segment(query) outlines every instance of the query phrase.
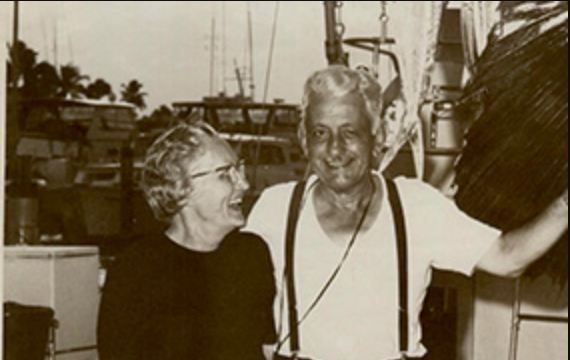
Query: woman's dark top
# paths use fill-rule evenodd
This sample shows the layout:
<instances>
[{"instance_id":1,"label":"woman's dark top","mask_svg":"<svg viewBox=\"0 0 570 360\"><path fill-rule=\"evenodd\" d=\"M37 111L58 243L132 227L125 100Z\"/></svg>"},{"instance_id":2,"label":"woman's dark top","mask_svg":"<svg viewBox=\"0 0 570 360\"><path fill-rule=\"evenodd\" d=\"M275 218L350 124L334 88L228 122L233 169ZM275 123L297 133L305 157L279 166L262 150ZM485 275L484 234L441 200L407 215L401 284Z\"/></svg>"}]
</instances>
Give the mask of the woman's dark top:
<instances>
[{"instance_id":1,"label":"woman's dark top","mask_svg":"<svg viewBox=\"0 0 570 360\"><path fill-rule=\"evenodd\" d=\"M275 342L273 314L273 303L275 292L273 270L267 246L260 238L252 234L235 232L227 236L216 251L209 253L195 252L177 245L166 237L142 240L136 243L116 260L108 273L100 307L98 327L98 348L100 360L263 360L262 345Z\"/></svg>"}]
</instances>

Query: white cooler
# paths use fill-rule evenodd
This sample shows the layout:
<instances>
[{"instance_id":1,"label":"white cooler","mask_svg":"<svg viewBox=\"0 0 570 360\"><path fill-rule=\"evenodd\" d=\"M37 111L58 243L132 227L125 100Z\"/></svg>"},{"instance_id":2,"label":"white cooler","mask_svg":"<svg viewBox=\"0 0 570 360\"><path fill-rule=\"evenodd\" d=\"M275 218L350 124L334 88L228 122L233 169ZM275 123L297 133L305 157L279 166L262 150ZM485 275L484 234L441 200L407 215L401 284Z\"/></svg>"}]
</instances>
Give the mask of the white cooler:
<instances>
[{"instance_id":1,"label":"white cooler","mask_svg":"<svg viewBox=\"0 0 570 360\"><path fill-rule=\"evenodd\" d=\"M4 301L12 301L28 305L48 306L55 311L55 318L58 324L55 334L56 339L55 348L57 360L97 360L96 345L96 328L98 309L100 297L99 284L99 253L97 247L24 246L5 246L4 251Z\"/></svg>"}]
</instances>

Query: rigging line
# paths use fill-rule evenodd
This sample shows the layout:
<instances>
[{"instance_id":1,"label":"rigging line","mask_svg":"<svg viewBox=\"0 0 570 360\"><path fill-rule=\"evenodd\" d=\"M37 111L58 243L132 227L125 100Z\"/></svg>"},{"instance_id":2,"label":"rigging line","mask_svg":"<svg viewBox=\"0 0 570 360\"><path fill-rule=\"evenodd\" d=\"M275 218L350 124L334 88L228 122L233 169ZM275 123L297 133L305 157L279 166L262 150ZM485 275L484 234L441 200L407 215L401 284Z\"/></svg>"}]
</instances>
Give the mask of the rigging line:
<instances>
[{"instance_id":1,"label":"rigging line","mask_svg":"<svg viewBox=\"0 0 570 360\"><path fill-rule=\"evenodd\" d=\"M45 13L45 8L43 7L39 7L39 11L38 14L41 31L43 39L44 53L46 57L47 60L49 60L49 51L48 42L49 44L47 26L45 18L46 18Z\"/></svg>"},{"instance_id":2,"label":"rigging line","mask_svg":"<svg viewBox=\"0 0 570 360\"><path fill-rule=\"evenodd\" d=\"M69 29L67 18L67 13L65 5L65 2L62 2L62 15L64 30L65 35L66 33L69 56L69 60L68 62L72 64L74 63L74 59L73 44L71 33Z\"/></svg>"},{"instance_id":3,"label":"rigging line","mask_svg":"<svg viewBox=\"0 0 570 360\"><path fill-rule=\"evenodd\" d=\"M268 62L266 74L266 78L263 97L263 103L266 103L267 99L268 91L269 87L271 70L273 58L277 28L280 1L276 1L276 5L274 15L272 34L269 52Z\"/></svg>"},{"instance_id":4,"label":"rigging line","mask_svg":"<svg viewBox=\"0 0 570 360\"><path fill-rule=\"evenodd\" d=\"M62 44L62 34L65 30L65 24L64 19L62 14L64 13L63 8L65 1L57 1L54 6L54 30L53 41L54 61L54 65L58 72L60 71L60 65L64 62L64 58L61 54L63 45Z\"/></svg>"},{"instance_id":5,"label":"rigging line","mask_svg":"<svg viewBox=\"0 0 570 360\"><path fill-rule=\"evenodd\" d=\"M274 51L277 28L280 1L276 1L271 39L266 74L262 105L263 111L267 103L267 99L269 86L272 63ZM256 143L255 152L255 157L253 173L252 180L252 188L255 189L257 185L257 173L259 161L261 146L261 141L262 125L260 125L257 132L258 138ZM265 121L269 122L270 120L268 115Z\"/></svg>"},{"instance_id":6,"label":"rigging line","mask_svg":"<svg viewBox=\"0 0 570 360\"><path fill-rule=\"evenodd\" d=\"M59 13L57 4L56 3L55 10L53 28L53 41L54 63L54 67L59 70L58 43L59 21Z\"/></svg>"},{"instance_id":7,"label":"rigging line","mask_svg":"<svg viewBox=\"0 0 570 360\"><path fill-rule=\"evenodd\" d=\"M54 25L53 32L54 30L53 45L53 51L54 61L54 65L56 69L59 68L58 49L58 41L57 37L58 27L57 20L55 20Z\"/></svg>"},{"instance_id":8,"label":"rigging line","mask_svg":"<svg viewBox=\"0 0 570 360\"><path fill-rule=\"evenodd\" d=\"M248 63L249 59L248 58L248 39L246 35L242 40L243 40L243 44L242 61L243 66L246 67ZM247 23L247 20L246 21Z\"/></svg>"},{"instance_id":9,"label":"rigging line","mask_svg":"<svg viewBox=\"0 0 570 360\"><path fill-rule=\"evenodd\" d=\"M254 99L255 92L254 71L253 45L253 27L252 18L251 5L251 1L247 2L248 26L248 50L249 58L250 72L249 76L250 86L250 95L253 102Z\"/></svg>"},{"instance_id":10,"label":"rigging line","mask_svg":"<svg viewBox=\"0 0 570 360\"><path fill-rule=\"evenodd\" d=\"M210 44L210 96L215 96L217 92L217 73L216 48L216 24L217 10L216 6L217 2L212 2L211 7L212 16L211 20L210 39L209 38Z\"/></svg>"},{"instance_id":11,"label":"rigging line","mask_svg":"<svg viewBox=\"0 0 570 360\"><path fill-rule=\"evenodd\" d=\"M241 40L242 40L242 49L241 58L244 70L243 76L245 80L247 77L247 65L249 60L248 57L248 49L247 20L247 13L249 9L249 2L246 2L246 9L244 12L245 16L243 20L244 20L244 25L246 29L245 34Z\"/></svg>"},{"instance_id":12,"label":"rigging line","mask_svg":"<svg viewBox=\"0 0 570 360\"><path fill-rule=\"evenodd\" d=\"M377 53L375 56L375 61L374 63L377 68L376 71L376 76L379 81L382 80L380 74L382 70L385 70L387 80L388 78L389 80L393 70L389 65L391 61L382 62L383 57L382 54L387 54L383 51L383 47L391 45L391 40L389 37L389 28L390 22L389 9L389 5L388 1L380 1L380 9L381 11L379 19L379 35L377 45L374 49ZM396 66L392 60L392 65ZM397 70L396 73L400 73Z\"/></svg>"},{"instance_id":13,"label":"rigging line","mask_svg":"<svg viewBox=\"0 0 570 360\"><path fill-rule=\"evenodd\" d=\"M74 63L74 58L73 43L71 35L68 32L67 36L68 44L69 49L70 63Z\"/></svg>"},{"instance_id":14,"label":"rigging line","mask_svg":"<svg viewBox=\"0 0 570 360\"><path fill-rule=\"evenodd\" d=\"M379 19L379 26L378 41L375 41L373 45L373 57L372 59L374 75L380 81L380 70L381 65L380 56L380 49L381 45L385 39L386 35L385 18L386 20L386 5L385 1L379 1L381 13Z\"/></svg>"},{"instance_id":15,"label":"rigging line","mask_svg":"<svg viewBox=\"0 0 570 360\"><path fill-rule=\"evenodd\" d=\"M210 51L210 96L214 96L215 90L215 85L214 87L215 79L214 80L215 73L215 58L214 60L215 53L215 49L214 51L215 45L215 18L212 18L211 23L211 28Z\"/></svg>"},{"instance_id":16,"label":"rigging line","mask_svg":"<svg viewBox=\"0 0 570 360\"><path fill-rule=\"evenodd\" d=\"M225 95L227 92L226 86L227 76L226 69L227 65L226 60L227 54L226 50L227 50L226 36L227 38L226 29L226 1L222 1L222 58L222 91Z\"/></svg>"}]
</instances>

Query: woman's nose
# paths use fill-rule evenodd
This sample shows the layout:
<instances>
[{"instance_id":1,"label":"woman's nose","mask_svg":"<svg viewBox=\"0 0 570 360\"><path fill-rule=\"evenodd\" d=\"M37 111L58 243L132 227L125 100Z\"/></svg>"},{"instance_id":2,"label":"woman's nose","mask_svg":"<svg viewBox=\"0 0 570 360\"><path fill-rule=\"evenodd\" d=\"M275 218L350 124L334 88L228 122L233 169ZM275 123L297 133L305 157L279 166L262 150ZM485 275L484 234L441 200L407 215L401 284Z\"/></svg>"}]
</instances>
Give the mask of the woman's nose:
<instances>
[{"instance_id":1,"label":"woman's nose","mask_svg":"<svg viewBox=\"0 0 570 360\"><path fill-rule=\"evenodd\" d=\"M235 179L234 183L236 187L240 190L245 192L246 191L250 188L250 185L244 172L238 171L236 170L234 173L234 179Z\"/></svg>"}]
</instances>

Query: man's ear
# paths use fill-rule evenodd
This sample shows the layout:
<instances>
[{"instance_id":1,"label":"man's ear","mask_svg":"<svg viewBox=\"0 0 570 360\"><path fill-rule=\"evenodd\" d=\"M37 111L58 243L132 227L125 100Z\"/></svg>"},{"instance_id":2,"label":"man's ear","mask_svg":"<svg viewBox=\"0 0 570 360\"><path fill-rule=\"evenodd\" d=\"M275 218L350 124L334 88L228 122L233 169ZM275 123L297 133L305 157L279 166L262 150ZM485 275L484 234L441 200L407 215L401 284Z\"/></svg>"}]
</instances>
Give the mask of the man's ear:
<instances>
[{"instance_id":1,"label":"man's ear","mask_svg":"<svg viewBox=\"0 0 570 360\"><path fill-rule=\"evenodd\" d=\"M297 135L299 143L300 146L306 158L308 158L308 150L307 137L306 124L303 120L299 125L297 131Z\"/></svg>"},{"instance_id":2,"label":"man's ear","mask_svg":"<svg viewBox=\"0 0 570 360\"><path fill-rule=\"evenodd\" d=\"M385 147L384 147L383 143L375 143L373 149L373 154L374 158L378 159L382 159L381 158L384 152Z\"/></svg>"},{"instance_id":3,"label":"man's ear","mask_svg":"<svg viewBox=\"0 0 570 360\"><path fill-rule=\"evenodd\" d=\"M373 164L373 168L378 169L385 151L385 135L384 130L381 126L376 132L376 133L372 138L373 143L372 150Z\"/></svg>"}]
</instances>

